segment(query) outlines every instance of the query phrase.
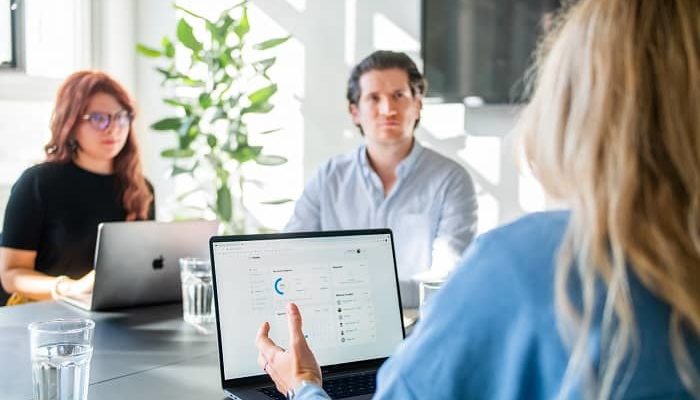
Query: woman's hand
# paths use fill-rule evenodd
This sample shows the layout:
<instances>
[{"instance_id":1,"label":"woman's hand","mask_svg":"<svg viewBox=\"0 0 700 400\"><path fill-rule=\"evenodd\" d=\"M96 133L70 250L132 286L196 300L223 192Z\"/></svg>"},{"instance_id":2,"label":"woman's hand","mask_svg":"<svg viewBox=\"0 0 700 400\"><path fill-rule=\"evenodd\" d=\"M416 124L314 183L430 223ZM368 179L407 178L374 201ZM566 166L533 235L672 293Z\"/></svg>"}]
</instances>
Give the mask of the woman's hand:
<instances>
[{"instance_id":1,"label":"woman's hand","mask_svg":"<svg viewBox=\"0 0 700 400\"><path fill-rule=\"evenodd\" d=\"M76 280L68 278L65 279L57 285L56 290L59 293L63 295L75 295L91 293L93 289L94 285L94 278L95 274L94 269L82 277Z\"/></svg>"},{"instance_id":2,"label":"woman's hand","mask_svg":"<svg viewBox=\"0 0 700 400\"><path fill-rule=\"evenodd\" d=\"M257 361L259 366L272 378L278 391L285 394L299 385L303 381L308 381L321 386L322 381L321 370L312 352L307 343L302 330L302 319L298 307L293 303L289 303L287 307L289 338L289 349L285 350L276 344L268 337L270 326L268 322L263 323L260 327L257 334L256 343L259 353Z\"/></svg>"}]
</instances>

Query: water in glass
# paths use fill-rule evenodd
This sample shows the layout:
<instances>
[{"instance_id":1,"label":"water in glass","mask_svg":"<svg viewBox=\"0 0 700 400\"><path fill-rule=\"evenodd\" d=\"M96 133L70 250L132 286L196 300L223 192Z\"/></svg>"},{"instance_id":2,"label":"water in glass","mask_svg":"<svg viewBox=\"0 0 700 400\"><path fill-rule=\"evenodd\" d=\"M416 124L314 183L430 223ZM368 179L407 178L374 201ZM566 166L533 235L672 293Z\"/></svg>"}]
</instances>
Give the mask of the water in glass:
<instances>
[{"instance_id":1,"label":"water in glass","mask_svg":"<svg viewBox=\"0 0 700 400\"><path fill-rule=\"evenodd\" d=\"M211 268L207 260L193 259L181 259L181 271L183 302L183 317L186 322L205 328L214 323L213 302L213 290Z\"/></svg>"},{"instance_id":2,"label":"water in glass","mask_svg":"<svg viewBox=\"0 0 700 400\"><path fill-rule=\"evenodd\" d=\"M50 344L42 346L33 349L32 354L33 394L35 400L86 400L88 391L90 362L92 353L92 346L77 344Z\"/></svg>"}]
</instances>

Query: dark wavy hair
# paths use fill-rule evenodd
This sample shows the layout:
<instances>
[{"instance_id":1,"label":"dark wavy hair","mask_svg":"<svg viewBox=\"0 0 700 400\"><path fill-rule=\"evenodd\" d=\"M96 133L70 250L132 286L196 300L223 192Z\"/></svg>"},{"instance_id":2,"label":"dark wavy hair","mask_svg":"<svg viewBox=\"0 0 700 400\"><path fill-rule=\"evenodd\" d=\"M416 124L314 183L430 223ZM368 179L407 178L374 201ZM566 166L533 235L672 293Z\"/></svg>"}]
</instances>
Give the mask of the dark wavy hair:
<instances>
[{"instance_id":1,"label":"dark wavy hair","mask_svg":"<svg viewBox=\"0 0 700 400\"><path fill-rule=\"evenodd\" d=\"M404 53L384 50L379 50L372 53L354 66L348 80L346 96L349 104L357 104L361 95L361 91L359 81L362 75L369 71L376 70L383 70L396 68L406 72L408 76L409 84L412 96L424 95L427 89L427 81L410 57Z\"/></svg>"},{"instance_id":2,"label":"dark wavy hair","mask_svg":"<svg viewBox=\"0 0 700 400\"><path fill-rule=\"evenodd\" d=\"M127 92L119 83L104 72L87 70L73 73L66 79L58 90L50 124L51 132L51 139L45 147L46 162L67 163L74 159L77 148L70 143L74 140L75 131L80 121L79 117L85 113L90 100L96 93L103 93L113 96L123 108L133 115L135 114L135 104ZM122 203L127 215L127 220L142 220L148 218L150 204L154 199L143 175L137 140L132 122L129 128L128 136L125 145L113 160L114 171L122 194Z\"/></svg>"}]
</instances>

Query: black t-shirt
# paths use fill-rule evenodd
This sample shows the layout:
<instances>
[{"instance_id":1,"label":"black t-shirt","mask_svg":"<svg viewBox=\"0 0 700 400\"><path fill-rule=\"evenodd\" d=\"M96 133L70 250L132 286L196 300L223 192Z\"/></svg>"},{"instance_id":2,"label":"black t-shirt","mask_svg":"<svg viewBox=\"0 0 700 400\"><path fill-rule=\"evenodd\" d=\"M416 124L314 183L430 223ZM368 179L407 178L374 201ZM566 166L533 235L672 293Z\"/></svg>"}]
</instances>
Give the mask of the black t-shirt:
<instances>
[{"instance_id":1,"label":"black t-shirt","mask_svg":"<svg viewBox=\"0 0 700 400\"><path fill-rule=\"evenodd\" d=\"M121 191L115 175L100 175L82 169L71 162L65 163L46 162L27 169L13 186L6 210L2 235L2 247L36 251L35 270L54 276L65 275L74 278L79 278L92 269L95 249L98 224L102 222L125 221L126 213L122 203ZM154 219L154 206L152 202L149 212L149 219ZM149 190L153 191L149 182Z\"/></svg>"}]
</instances>

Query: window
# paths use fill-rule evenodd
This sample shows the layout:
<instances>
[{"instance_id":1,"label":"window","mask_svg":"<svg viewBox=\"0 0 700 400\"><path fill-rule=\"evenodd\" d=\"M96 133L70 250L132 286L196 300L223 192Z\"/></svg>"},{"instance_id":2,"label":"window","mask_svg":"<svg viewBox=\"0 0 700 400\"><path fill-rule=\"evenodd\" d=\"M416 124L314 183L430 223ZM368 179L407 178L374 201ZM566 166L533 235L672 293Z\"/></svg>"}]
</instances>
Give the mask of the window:
<instances>
[{"instance_id":1,"label":"window","mask_svg":"<svg viewBox=\"0 0 700 400\"><path fill-rule=\"evenodd\" d=\"M19 19L18 0L0 0L0 68L16 68L18 63L17 61L18 41L18 23Z\"/></svg>"}]
</instances>

